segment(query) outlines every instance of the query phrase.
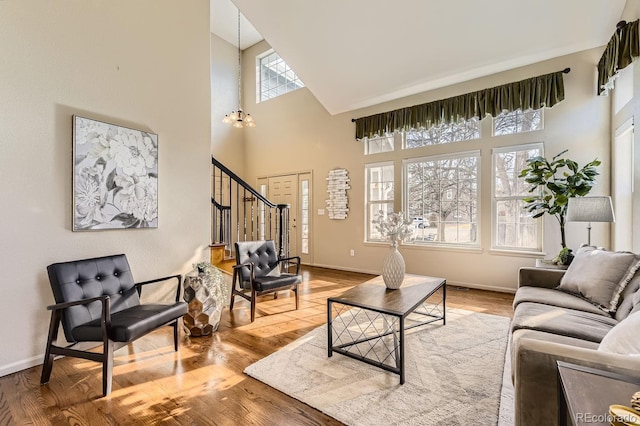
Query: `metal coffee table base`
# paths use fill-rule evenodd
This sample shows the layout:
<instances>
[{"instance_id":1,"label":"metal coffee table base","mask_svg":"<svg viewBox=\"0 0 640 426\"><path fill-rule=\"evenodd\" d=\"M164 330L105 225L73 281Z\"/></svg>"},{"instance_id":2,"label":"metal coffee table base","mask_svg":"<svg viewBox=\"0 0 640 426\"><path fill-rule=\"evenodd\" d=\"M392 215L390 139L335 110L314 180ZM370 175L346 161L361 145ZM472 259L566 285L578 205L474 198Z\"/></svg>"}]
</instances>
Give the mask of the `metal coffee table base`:
<instances>
[{"instance_id":1,"label":"metal coffee table base","mask_svg":"<svg viewBox=\"0 0 640 426\"><path fill-rule=\"evenodd\" d=\"M400 375L400 385L405 383L405 331L439 321L446 325L445 303L446 299L445 279L419 276L408 276L400 290L387 290L378 278L359 285L337 297L329 298L327 302L328 322L328 354L329 358L335 352Z\"/></svg>"}]
</instances>

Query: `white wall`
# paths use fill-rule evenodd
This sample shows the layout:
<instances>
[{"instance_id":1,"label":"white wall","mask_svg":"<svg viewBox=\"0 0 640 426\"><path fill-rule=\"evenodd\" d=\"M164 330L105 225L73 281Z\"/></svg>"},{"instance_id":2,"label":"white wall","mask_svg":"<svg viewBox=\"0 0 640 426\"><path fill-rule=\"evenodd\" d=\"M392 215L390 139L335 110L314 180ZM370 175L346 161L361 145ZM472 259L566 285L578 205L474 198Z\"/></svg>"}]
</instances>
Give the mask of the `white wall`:
<instances>
[{"instance_id":1,"label":"white wall","mask_svg":"<svg viewBox=\"0 0 640 426\"><path fill-rule=\"evenodd\" d=\"M244 176L244 144L243 140L244 130L234 128L229 124L222 123L223 117L238 109L238 55L237 48L216 35L211 34L211 72L212 90L211 103L212 155L226 166L240 176Z\"/></svg>"},{"instance_id":2,"label":"white wall","mask_svg":"<svg viewBox=\"0 0 640 426\"><path fill-rule=\"evenodd\" d=\"M343 269L380 273L383 259L388 249L385 245L364 243L364 164L392 160L396 169L397 185L396 193L400 194L400 172L402 159L416 154L400 150L393 153L364 156L362 145L354 140L355 127L351 119L453 96L571 67L571 73L565 76L565 101L545 111L545 131L483 139L479 142L461 142L467 149L481 149L482 165L481 213L484 218L490 218L491 147L543 141L548 156L569 148L568 156L582 165L596 157L602 160L601 173L592 194L609 194L610 138L609 100L595 95L595 66L603 49L595 49L520 68L352 112L330 116L307 88L255 105L255 64L255 56L270 48L265 41L245 50L243 73L246 109L254 115L258 126L245 134L247 180L253 183L258 176L299 171L313 170L314 178L312 249L315 264ZM481 231L481 250L471 251L406 247L401 248L407 267L407 272L444 277L452 284L509 291L515 290L518 267L535 265L535 257L503 255L491 251L491 222L485 219ZM327 216L317 216L317 209L325 206L327 171L337 167L345 167L349 172L352 189L348 191L350 212L347 220L329 220ZM547 258L555 257L560 248L559 228L555 219L546 216L544 242ZM586 224L572 223L567 226L568 247L576 248L586 240ZM609 225L593 224L592 242L609 246ZM443 147L427 147L420 152L438 154ZM483 120L483 134L490 134L490 121ZM355 249L356 257L349 257L349 249ZM402 205L398 202L395 210L400 210ZM366 63L361 71L366 74Z\"/></svg>"},{"instance_id":3,"label":"white wall","mask_svg":"<svg viewBox=\"0 0 640 426\"><path fill-rule=\"evenodd\" d=\"M53 262L126 252L137 281L190 270L192 262L208 255L206 251L210 233L210 65L209 0L136 0L85 1L22 0L0 2L0 162L2 206L0 210L0 256L2 267L0 307L0 342L0 375L42 363L50 314L45 307L54 302L44 268ZM159 134L159 227L155 229L71 232L72 204L71 117L74 113ZM165 295L164 289L156 291L157 296Z\"/></svg>"},{"instance_id":4,"label":"white wall","mask_svg":"<svg viewBox=\"0 0 640 426\"><path fill-rule=\"evenodd\" d=\"M628 67L621 71L621 74L632 74L633 88L633 98L618 110L615 107L612 102L611 111L612 116L611 129L611 138L614 139L616 130L628 120L633 118L634 126L634 191L632 197L632 219L631 228L635 230L640 222L640 191L636 190L640 187L640 138L638 130L640 121L640 66L636 61L632 67ZM631 22L640 18L640 2L628 1L625 8L621 19ZM640 249L640 233L634 232L632 239L632 245L634 250ZM609 98L615 98L616 94L616 89L614 89ZM614 34L615 28L612 28L611 33ZM619 87L617 79L615 86Z\"/></svg>"}]
</instances>

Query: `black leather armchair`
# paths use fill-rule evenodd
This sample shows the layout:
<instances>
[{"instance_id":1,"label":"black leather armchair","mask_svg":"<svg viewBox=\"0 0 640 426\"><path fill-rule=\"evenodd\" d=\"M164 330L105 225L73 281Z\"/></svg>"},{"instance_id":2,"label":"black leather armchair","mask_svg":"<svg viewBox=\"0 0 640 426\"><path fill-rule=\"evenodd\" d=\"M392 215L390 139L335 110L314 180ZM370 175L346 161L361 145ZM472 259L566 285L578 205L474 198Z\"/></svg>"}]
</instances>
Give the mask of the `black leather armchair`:
<instances>
[{"instance_id":1,"label":"black leather armchair","mask_svg":"<svg viewBox=\"0 0 640 426\"><path fill-rule=\"evenodd\" d=\"M256 297L268 293L274 293L274 298L278 297L277 292L281 290L293 290L295 294L295 306L298 310L299 304L298 284L303 280L299 273L300 267L300 257L296 256L285 258L278 258L278 254L273 240L265 241L247 241L235 243L236 263L234 267L232 291L230 309L233 309L235 296L240 296L251 302L251 322L255 321L255 313ZM288 273L284 270L292 265L296 265L295 274Z\"/></svg>"},{"instance_id":2,"label":"black leather armchair","mask_svg":"<svg viewBox=\"0 0 640 426\"><path fill-rule=\"evenodd\" d=\"M113 350L164 325L174 327L174 349L178 351L178 319L187 313L187 304L180 301L181 289L181 275L169 276L139 283L135 283L125 254L110 256L51 264L47 268L50 283L56 304L46 307L52 311L49 332L41 379L41 384L47 383L50 379L55 355L72 356L103 363L103 396L111 393L113 361ZM143 286L173 279L177 280L176 301L171 304L141 304L140 295ZM72 349L79 342L102 342L103 352L99 353ZM60 323L62 323L65 336L70 345L65 347L55 346Z\"/></svg>"}]
</instances>

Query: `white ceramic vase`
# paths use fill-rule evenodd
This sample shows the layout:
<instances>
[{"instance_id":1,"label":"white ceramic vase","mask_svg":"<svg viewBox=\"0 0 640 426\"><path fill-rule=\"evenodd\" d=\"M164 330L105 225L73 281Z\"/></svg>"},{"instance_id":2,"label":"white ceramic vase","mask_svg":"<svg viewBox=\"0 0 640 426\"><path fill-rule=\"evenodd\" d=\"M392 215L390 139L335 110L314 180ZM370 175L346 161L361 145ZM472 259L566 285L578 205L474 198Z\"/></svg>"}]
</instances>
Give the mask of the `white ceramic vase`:
<instances>
[{"instance_id":1,"label":"white ceramic vase","mask_svg":"<svg viewBox=\"0 0 640 426\"><path fill-rule=\"evenodd\" d=\"M405 271L405 263L403 258L397 247L397 243L393 242L390 247L389 253L388 253L383 262L382 271L382 276L385 284L388 289L397 289L401 286L404 279Z\"/></svg>"}]
</instances>

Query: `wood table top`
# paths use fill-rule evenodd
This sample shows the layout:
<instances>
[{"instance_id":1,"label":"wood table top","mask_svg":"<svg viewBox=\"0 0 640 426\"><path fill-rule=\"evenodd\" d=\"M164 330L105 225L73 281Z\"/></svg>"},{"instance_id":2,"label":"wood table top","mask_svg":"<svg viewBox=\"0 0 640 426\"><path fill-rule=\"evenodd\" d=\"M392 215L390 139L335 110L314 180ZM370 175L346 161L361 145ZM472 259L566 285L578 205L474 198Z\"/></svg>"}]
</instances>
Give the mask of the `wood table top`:
<instances>
[{"instance_id":1,"label":"wood table top","mask_svg":"<svg viewBox=\"0 0 640 426\"><path fill-rule=\"evenodd\" d=\"M406 316L440 288L445 286L446 280L442 278L406 274L403 282L400 288L395 290L387 289L381 276L376 277L353 288L338 296L329 298L329 301L368 309L398 316Z\"/></svg>"}]
</instances>

